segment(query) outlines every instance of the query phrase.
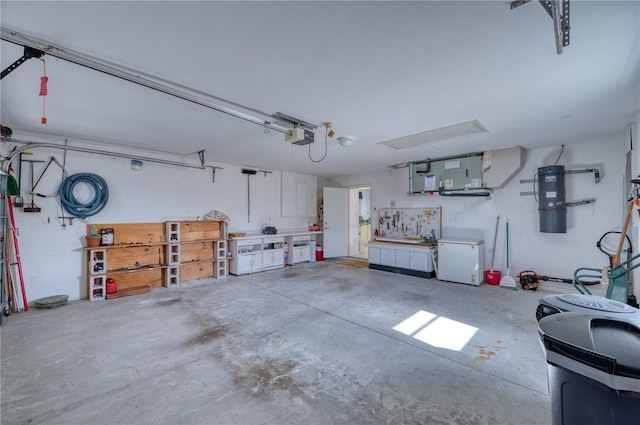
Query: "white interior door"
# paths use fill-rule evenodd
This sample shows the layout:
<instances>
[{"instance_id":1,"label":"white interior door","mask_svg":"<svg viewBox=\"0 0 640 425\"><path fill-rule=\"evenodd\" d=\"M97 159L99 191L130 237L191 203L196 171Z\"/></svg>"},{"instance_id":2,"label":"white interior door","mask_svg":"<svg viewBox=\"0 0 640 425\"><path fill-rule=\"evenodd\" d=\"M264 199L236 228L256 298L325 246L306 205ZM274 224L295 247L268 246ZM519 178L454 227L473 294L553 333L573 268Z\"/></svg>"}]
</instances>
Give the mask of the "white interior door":
<instances>
[{"instance_id":1,"label":"white interior door","mask_svg":"<svg viewBox=\"0 0 640 425\"><path fill-rule=\"evenodd\" d=\"M360 236L359 213L359 189L349 189L349 212L348 216L349 226L349 233L348 237L349 239L348 255L352 257L356 257L360 255Z\"/></svg>"},{"instance_id":2,"label":"white interior door","mask_svg":"<svg viewBox=\"0 0 640 425\"><path fill-rule=\"evenodd\" d=\"M325 187L323 190L323 213L324 217L323 228L323 253L325 258L343 257L348 256L348 251L349 231L348 233L349 190L344 188L335 188Z\"/></svg>"}]
</instances>

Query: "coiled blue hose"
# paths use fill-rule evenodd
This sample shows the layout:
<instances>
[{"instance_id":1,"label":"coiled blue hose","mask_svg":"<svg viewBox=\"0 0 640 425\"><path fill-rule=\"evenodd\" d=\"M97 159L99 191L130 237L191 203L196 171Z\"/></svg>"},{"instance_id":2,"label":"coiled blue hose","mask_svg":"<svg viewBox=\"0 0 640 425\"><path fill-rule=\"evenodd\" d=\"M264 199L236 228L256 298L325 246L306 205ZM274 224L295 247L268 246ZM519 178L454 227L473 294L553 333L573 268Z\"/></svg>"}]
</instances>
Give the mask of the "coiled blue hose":
<instances>
[{"instance_id":1,"label":"coiled blue hose","mask_svg":"<svg viewBox=\"0 0 640 425\"><path fill-rule=\"evenodd\" d=\"M88 173L78 173L67 177L62 182L59 189L59 194L62 207L70 214L77 217L84 218L97 214L105 207L109 196L108 187L104 179L96 174ZM76 185L81 182L90 185L94 191L94 197L88 203L80 203L74 196L73 191Z\"/></svg>"}]
</instances>

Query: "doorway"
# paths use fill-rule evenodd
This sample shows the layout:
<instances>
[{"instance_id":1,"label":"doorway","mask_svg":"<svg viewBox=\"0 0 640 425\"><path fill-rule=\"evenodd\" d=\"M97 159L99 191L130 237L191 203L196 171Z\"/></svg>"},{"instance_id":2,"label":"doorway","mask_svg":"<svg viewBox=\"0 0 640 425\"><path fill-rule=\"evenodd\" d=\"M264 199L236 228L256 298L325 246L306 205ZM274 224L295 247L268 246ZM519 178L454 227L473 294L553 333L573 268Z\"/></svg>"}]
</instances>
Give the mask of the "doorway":
<instances>
[{"instance_id":1,"label":"doorway","mask_svg":"<svg viewBox=\"0 0 640 425\"><path fill-rule=\"evenodd\" d=\"M371 186L358 186L360 187L349 188L349 241L348 256L367 259L368 257L368 245L371 238Z\"/></svg>"}]
</instances>

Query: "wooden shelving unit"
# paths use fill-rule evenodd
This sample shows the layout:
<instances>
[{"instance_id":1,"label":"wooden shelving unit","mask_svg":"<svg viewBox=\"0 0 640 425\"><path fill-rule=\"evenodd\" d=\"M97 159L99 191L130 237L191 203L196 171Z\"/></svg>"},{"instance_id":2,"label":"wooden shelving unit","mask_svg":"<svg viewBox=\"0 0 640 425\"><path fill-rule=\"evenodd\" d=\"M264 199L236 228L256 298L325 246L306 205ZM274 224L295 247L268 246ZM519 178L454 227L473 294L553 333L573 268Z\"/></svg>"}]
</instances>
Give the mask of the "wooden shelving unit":
<instances>
[{"instance_id":1,"label":"wooden shelving unit","mask_svg":"<svg viewBox=\"0 0 640 425\"><path fill-rule=\"evenodd\" d=\"M226 244L224 223L216 221L171 221L173 222L97 224L87 226L88 233L94 225L97 229L110 228L114 230L114 245L87 248L87 271L89 295L90 301L106 299L106 280L110 277L116 280L118 291L145 285L151 287L176 286L181 282L209 277L224 278L227 274Z\"/></svg>"},{"instance_id":2,"label":"wooden shelving unit","mask_svg":"<svg viewBox=\"0 0 640 425\"><path fill-rule=\"evenodd\" d=\"M181 281L199 279L205 277L217 277L218 246L221 241L226 245L225 235L223 223L215 221L182 221L180 224L180 247L181 251L180 268L179 272ZM224 261L226 262L226 247Z\"/></svg>"}]
</instances>

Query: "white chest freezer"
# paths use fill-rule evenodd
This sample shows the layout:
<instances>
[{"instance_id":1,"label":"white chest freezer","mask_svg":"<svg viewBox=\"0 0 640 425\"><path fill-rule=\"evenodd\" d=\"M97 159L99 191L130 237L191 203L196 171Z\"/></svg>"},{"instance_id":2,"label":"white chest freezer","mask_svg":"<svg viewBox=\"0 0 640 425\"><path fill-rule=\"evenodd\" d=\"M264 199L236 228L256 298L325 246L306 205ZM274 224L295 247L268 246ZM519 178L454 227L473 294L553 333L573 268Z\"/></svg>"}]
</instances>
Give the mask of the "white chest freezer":
<instances>
[{"instance_id":1,"label":"white chest freezer","mask_svg":"<svg viewBox=\"0 0 640 425\"><path fill-rule=\"evenodd\" d=\"M485 263L484 244L484 240L473 240L465 239L451 238L438 240L437 267L437 278L441 280L475 285L479 285L484 280L484 267Z\"/></svg>"}]
</instances>

